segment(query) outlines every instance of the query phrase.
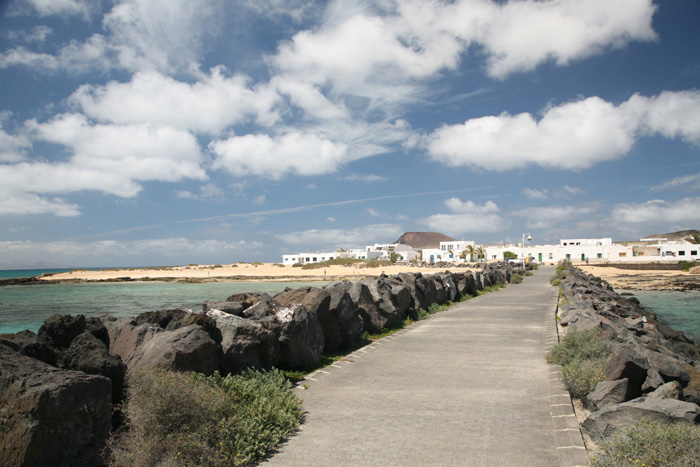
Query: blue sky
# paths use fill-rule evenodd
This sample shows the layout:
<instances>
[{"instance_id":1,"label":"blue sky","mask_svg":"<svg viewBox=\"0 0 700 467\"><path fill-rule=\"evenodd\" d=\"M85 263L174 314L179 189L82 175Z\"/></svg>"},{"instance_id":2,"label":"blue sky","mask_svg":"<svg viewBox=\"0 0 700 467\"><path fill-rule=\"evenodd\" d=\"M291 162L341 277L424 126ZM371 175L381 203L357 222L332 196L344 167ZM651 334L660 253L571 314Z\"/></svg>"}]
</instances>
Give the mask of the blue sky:
<instances>
[{"instance_id":1,"label":"blue sky","mask_svg":"<svg viewBox=\"0 0 700 467\"><path fill-rule=\"evenodd\" d=\"M282 254L395 241L404 231L438 231L453 237L488 244L517 242L525 231L537 243L556 243L562 237L608 237L624 240L700 226L700 4L694 0L560 0L556 1L398 0L307 2L291 0L12 0L0 3L0 268L38 265L109 266L280 261Z\"/></svg>"}]
</instances>

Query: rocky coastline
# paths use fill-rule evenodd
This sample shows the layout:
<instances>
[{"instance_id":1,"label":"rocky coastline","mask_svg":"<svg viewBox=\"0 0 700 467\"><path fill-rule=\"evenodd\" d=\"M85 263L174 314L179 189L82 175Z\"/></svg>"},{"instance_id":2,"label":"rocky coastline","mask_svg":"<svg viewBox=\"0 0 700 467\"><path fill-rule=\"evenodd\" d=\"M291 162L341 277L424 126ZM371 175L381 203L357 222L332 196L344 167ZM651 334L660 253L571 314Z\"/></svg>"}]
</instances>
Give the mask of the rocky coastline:
<instances>
[{"instance_id":1,"label":"rocky coastline","mask_svg":"<svg viewBox=\"0 0 700 467\"><path fill-rule=\"evenodd\" d=\"M582 431L590 449L615 431L644 416L665 423L687 422L700 423L700 347L689 337L658 321L657 316L643 308L635 298L619 295L609 283L569 265L560 284L561 302L557 315L561 333L579 332L594 329L598 330L610 352L605 378L584 400L584 406L579 408Z\"/></svg>"},{"instance_id":2,"label":"rocky coastline","mask_svg":"<svg viewBox=\"0 0 700 467\"><path fill-rule=\"evenodd\" d=\"M492 263L478 269L425 275L419 272L369 278L358 281L335 281L324 286L289 289L273 297L267 294L247 293L233 295L223 302L204 302L201 313L182 310L163 310L144 313L133 318L97 317L86 318L82 315L56 315L46 319L38 334L30 331L0 335L0 422L4 435L0 441L0 465L58 465L91 466L103 463L101 453L113 423L113 407L121 401L127 372L134 368L155 366L177 371L237 373L247 368L303 369L317 365L324 353L354 349L364 344L363 332L377 333L385 329L399 326L411 311L470 295L493 285L508 283L515 272L522 272L518 264Z\"/></svg>"}]
</instances>

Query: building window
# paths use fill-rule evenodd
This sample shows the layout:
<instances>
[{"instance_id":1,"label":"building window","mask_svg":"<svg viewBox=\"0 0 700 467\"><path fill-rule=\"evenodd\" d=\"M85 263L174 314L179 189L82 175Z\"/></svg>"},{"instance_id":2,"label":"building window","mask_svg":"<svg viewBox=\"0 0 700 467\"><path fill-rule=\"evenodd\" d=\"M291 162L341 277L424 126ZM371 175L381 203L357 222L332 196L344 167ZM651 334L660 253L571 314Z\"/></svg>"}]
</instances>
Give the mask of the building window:
<instances>
[{"instance_id":1,"label":"building window","mask_svg":"<svg viewBox=\"0 0 700 467\"><path fill-rule=\"evenodd\" d=\"M685 256L685 251L678 251L678 256Z\"/></svg>"},{"instance_id":2,"label":"building window","mask_svg":"<svg viewBox=\"0 0 700 467\"><path fill-rule=\"evenodd\" d=\"M566 259L569 260L571 259L571 254L566 254Z\"/></svg>"},{"instance_id":3,"label":"building window","mask_svg":"<svg viewBox=\"0 0 700 467\"><path fill-rule=\"evenodd\" d=\"M597 258L601 259L602 257L602 253L597 253Z\"/></svg>"},{"instance_id":4,"label":"building window","mask_svg":"<svg viewBox=\"0 0 700 467\"><path fill-rule=\"evenodd\" d=\"M621 252L620 254L619 252L619 257L626 257L627 255L627 253L625 252Z\"/></svg>"},{"instance_id":5,"label":"building window","mask_svg":"<svg viewBox=\"0 0 700 467\"><path fill-rule=\"evenodd\" d=\"M492 259L497 259L497 255L492 255Z\"/></svg>"},{"instance_id":6,"label":"building window","mask_svg":"<svg viewBox=\"0 0 700 467\"><path fill-rule=\"evenodd\" d=\"M698 252L697 254L697 250L691 250L690 255L693 256L697 256Z\"/></svg>"},{"instance_id":7,"label":"building window","mask_svg":"<svg viewBox=\"0 0 700 467\"><path fill-rule=\"evenodd\" d=\"M549 259L552 260L553 258L553 253L549 253Z\"/></svg>"}]
</instances>

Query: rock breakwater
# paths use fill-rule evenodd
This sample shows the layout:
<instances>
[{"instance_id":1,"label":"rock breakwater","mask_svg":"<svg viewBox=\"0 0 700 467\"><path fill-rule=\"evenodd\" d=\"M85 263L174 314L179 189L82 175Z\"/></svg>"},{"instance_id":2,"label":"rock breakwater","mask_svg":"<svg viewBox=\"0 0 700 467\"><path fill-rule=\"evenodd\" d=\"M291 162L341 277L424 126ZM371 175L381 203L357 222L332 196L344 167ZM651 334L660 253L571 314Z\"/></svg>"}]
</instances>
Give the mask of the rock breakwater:
<instances>
[{"instance_id":1,"label":"rock breakwater","mask_svg":"<svg viewBox=\"0 0 700 467\"><path fill-rule=\"evenodd\" d=\"M569 265L560 284L562 303L558 311L558 320L566 333L596 329L610 351L605 380L598 383L594 391L585 398L586 409L590 411L582 425L583 431L593 445L634 420L645 417L669 423L684 421L696 423L700 421L700 349L691 338L659 322L657 316L644 309L634 297L621 296L606 282Z\"/></svg>"},{"instance_id":2,"label":"rock breakwater","mask_svg":"<svg viewBox=\"0 0 700 467\"><path fill-rule=\"evenodd\" d=\"M411 311L476 293L491 285L509 283L512 273L521 272L516 264L494 263L480 269L432 274L409 273L371 278L356 282L333 282L321 288L309 287L287 290L277 295L247 293L230 296L225 302L204 302L201 313L182 310L164 310L145 313L131 318L104 317L87 319L83 316L58 315L48 318L37 334L28 331L0 336L0 423L6 440L12 440L12 446L7 445L0 449L0 465L19 465L32 458L32 465L101 465L100 447L104 445L111 425L111 406L121 400L126 370L142 367L160 367L176 371L237 373L247 368L267 368L304 369L318 364L324 353L362 346L364 332L375 333L401 324ZM62 433L51 441L51 458L46 460L37 453L37 447L46 441L47 433ZM52 408L60 403L67 416L56 417Z\"/></svg>"}]
</instances>

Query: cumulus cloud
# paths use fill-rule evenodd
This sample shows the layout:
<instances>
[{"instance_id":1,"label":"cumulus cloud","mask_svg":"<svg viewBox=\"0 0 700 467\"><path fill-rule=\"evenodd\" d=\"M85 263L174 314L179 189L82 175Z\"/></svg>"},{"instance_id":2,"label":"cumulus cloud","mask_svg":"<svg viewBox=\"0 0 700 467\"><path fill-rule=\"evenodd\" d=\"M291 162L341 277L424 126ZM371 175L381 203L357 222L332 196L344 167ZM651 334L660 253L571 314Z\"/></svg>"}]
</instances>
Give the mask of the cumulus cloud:
<instances>
[{"instance_id":1,"label":"cumulus cloud","mask_svg":"<svg viewBox=\"0 0 700 467\"><path fill-rule=\"evenodd\" d=\"M387 181L387 178L376 174L351 174L342 178L343 180L356 182L368 182Z\"/></svg>"},{"instance_id":2,"label":"cumulus cloud","mask_svg":"<svg viewBox=\"0 0 700 467\"><path fill-rule=\"evenodd\" d=\"M177 81L158 72L137 72L128 83L111 82L103 86L82 85L69 99L69 103L79 108L88 116L102 122L123 123L148 123L169 126L177 129L216 134L231 125L253 120L267 124L277 121L279 117L272 109L279 98L275 93L265 88L253 88L250 84L250 79L244 75L226 76L226 70L222 67L213 68L209 75L194 83Z\"/></svg>"},{"instance_id":3,"label":"cumulus cloud","mask_svg":"<svg viewBox=\"0 0 700 467\"><path fill-rule=\"evenodd\" d=\"M74 217L80 215L80 210L78 205L69 203L62 199L54 197L50 198L43 197L30 193L19 193L13 192L0 188L0 215L29 215L48 214L63 217ZM2 178L1 171L0 178Z\"/></svg>"},{"instance_id":4,"label":"cumulus cloud","mask_svg":"<svg viewBox=\"0 0 700 467\"><path fill-rule=\"evenodd\" d=\"M25 154L24 153L25 149L31 146L31 143L26 135L22 134L17 134L13 135L4 131L3 124L9 118L10 114L9 112L0 112L0 162L15 162L25 159Z\"/></svg>"},{"instance_id":5,"label":"cumulus cloud","mask_svg":"<svg viewBox=\"0 0 700 467\"><path fill-rule=\"evenodd\" d=\"M386 241L392 241L399 237L403 232L401 226L392 224L378 224L346 229L316 229L277 235L276 237L288 245L301 247L306 246L311 248L360 247L377 242Z\"/></svg>"},{"instance_id":6,"label":"cumulus cloud","mask_svg":"<svg viewBox=\"0 0 700 467\"><path fill-rule=\"evenodd\" d=\"M500 215L500 209L495 202L489 200L481 205L470 200L466 201L453 197L442 202L452 213L444 214L435 214L420 220L419 223L427 225L430 229L452 235L460 235L474 233L486 233L499 232L507 228L511 223Z\"/></svg>"},{"instance_id":7,"label":"cumulus cloud","mask_svg":"<svg viewBox=\"0 0 700 467\"><path fill-rule=\"evenodd\" d=\"M589 168L600 162L619 158L627 154L641 135L658 134L668 137L679 137L688 142L700 144L700 121L697 110L700 106L700 91L665 92L656 97L648 98L636 95L618 107L598 97L592 97L547 108L539 120L529 113L513 115L507 113L467 120L464 124L446 125L433 132L427 139L426 144L430 158L450 166L469 166L501 171L522 168L530 165L573 170Z\"/></svg>"},{"instance_id":8,"label":"cumulus cloud","mask_svg":"<svg viewBox=\"0 0 700 467\"><path fill-rule=\"evenodd\" d=\"M317 175L335 172L343 162L348 148L345 144L321 139L314 135L293 132L274 138L264 134L253 134L233 137L226 140L221 140L210 143L209 148L215 156L213 166L217 169L223 169L236 176L254 175L274 179L279 179L288 174L307 175Z\"/></svg>"},{"instance_id":9,"label":"cumulus cloud","mask_svg":"<svg viewBox=\"0 0 700 467\"><path fill-rule=\"evenodd\" d=\"M76 114L62 114L43 124L31 119L26 124L28 131L37 140L64 146L70 151L68 160L51 161L20 161L16 163L0 165L0 188L10 199L19 198L18 205L27 213L48 212L52 211L57 215L77 215L76 206L54 198L40 197L47 194L64 194L87 190L93 190L126 198L136 196L142 188L141 182L152 181L176 182L185 179L206 179L207 175L201 167L202 157L197 141L191 134L170 128L145 125L93 125L84 116Z\"/></svg>"},{"instance_id":10,"label":"cumulus cloud","mask_svg":"<svg viewBox=\"0 0 700 467\"><path fill-rule=\"evenodd\" d=\"M610 223L621 228L632 226L636 227L643 226L649 229L661 226L672 227L679 230L696 226L700 221L700 209L698 209L700 198L686 198L674 201L656 200L651 200L641 203L623 203L613 206L610 217Z\"/></svg>"}]
</instances>

